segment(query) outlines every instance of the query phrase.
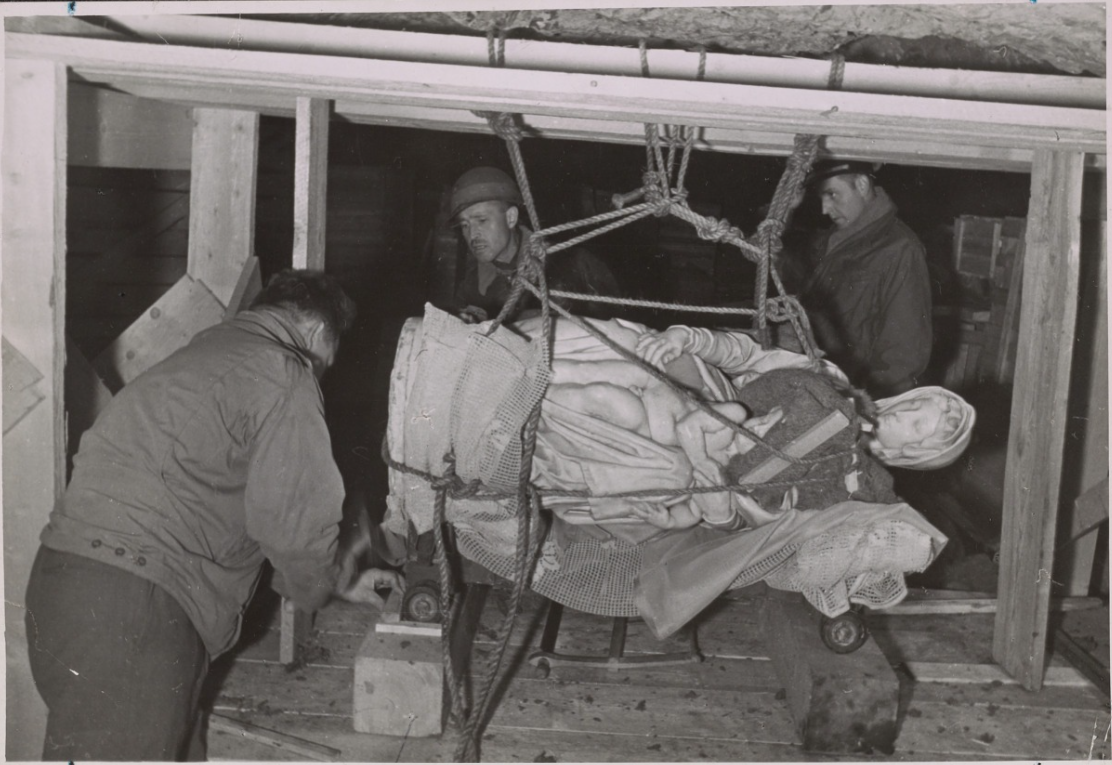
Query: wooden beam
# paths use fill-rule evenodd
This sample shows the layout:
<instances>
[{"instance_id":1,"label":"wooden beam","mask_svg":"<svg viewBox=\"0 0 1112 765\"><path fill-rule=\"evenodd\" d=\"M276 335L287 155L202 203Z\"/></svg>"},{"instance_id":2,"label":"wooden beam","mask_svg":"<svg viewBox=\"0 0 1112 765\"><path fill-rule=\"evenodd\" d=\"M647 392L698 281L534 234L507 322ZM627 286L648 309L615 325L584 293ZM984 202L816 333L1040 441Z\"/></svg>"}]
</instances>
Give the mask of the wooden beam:
<instances>
[{"instance_id":1,"label":"wooden beam","mask_svg":"<svg viewBox=\"0 0 1112 765\"><path fill-rule=\"evenodd\" d=\"M240 311L247 309L262 288L259 260L252 255L246 262L225 311L224 318L225 320L230 318Z\"/></svg>"},{"instance_id":2,"label":"wooden beam","mask_svg":"<svg viewBox=\"0 0 1112 765\"><path fill-rule=\"evenodd\" d=\"M335 762L344 754L341 750L301 738L275 731L216 713L210 713L208 717L208 728L268 745L280 751L296 755L296 759L307 759L324 762Z\"/></svg>"},{"instance_id":3,"label":"wooden beam","mask_svg":"<svg viewBox=\"0 0 1112 765\"><path fill-rule=\"evenodd\" d=\"M981 598L959 598L919 600L908 599L898 604L882 610L879 614L895 616L931 614L935 615L986 614L999 612L997 597L988 596ZM1049 603L1049 610L1058 612L1098 609L1103 603L1100 598L1091 597L1052 598Z\"/></svg>"},{"instance_id":4,"label":"wooden beam","mask_svg":"<svg viewBox=\"0 0 1112 765\"><path fill-rule=\"evenodd\" d=\"M995 660L1027 689L1036 691L1043 683L1053 552L1062 472L1068 396L1078 304L1082 157L1075 153L1045 151L1037 153L1032 170L1031 193L1027 224L1019 337L1005 478L997 616L995 622L993 655Z\"/></svg>"},{"instance_id":5,"label":"wooden beam","mask_svg":"<svg viewBox=\"0 0 1112 765\"><path fill-rule=\"evenodd\" d=\"M77 166L189 170L193 122L190 108L181 105L138 98L128 94L73 82L69 89L69 128L68 163Z\"/></svg>"},{"instance_id":6,"label":"wooden beam","mask_svg":"<svg viewBox=\"0 0 1112 765\"><path fill-rule=\"evenodd\" d=\"M296 104L294 191L294 238L292 264L294 268L323 270L325 265L325 238L326 228L329 124L332 103L323 99L298 97Z\"/></svg>"},{"instance_id":7,"label":"wooden beam","mask_svg":"<svg viewBox=\"0 0 1112 765\"><path fill-rule=\"evenodd\" d=\"M64 353L65 308L67 83L65 67L53 61L4 61L2 176L2 253L0 263L0 318L4 335L43 376L37 384L44 400L3 437L3 510L5 626L7 657L6 698L19 701L8 705L5 754L8 761L40 758L47 712L34 686L27 661L24 615L25 592L40 533L56 500L65 488Z\"/></svg>"},{"instance_id":8,"label":"wooden beam","mask_svg":"<svg viewBox=\"0 0 1112 765\"><path fill-rule=\"evenodd\" d=\"M199 331L220 322L223 318L225 307L207 288L204 283L186 275L160 298L149 310L142 315L93 361L93 366L113 394L140 374L186 344Z\"/></svg>"},{"instance_id":9,"label":"wooden beam","mask_svg":"<svg viewBox=\"0 0 1112 765\"><path fill-rule=\"evenodd\" d=\"M308 638L312 626L313 614L303 611L295 606L294 601L283 598L281 602L280 617L279 662L288 665L297 662L302 653L302 647Z\"/></svg>"},{"instance_id":10,"label":"wooden beam","mask_svg":"<svg viewBox=\"0 0 1112 765\"><path fill-rule=\"evenodd\" d=\"M65 403L67 426L67 460L71 462L77 450L81 435L93 424L100 413L112 399L112 394L86 358L67 335L66 341L65 392Z\"/></svg>"},{"instance_id":11,"label":"wooden beam","mask_svg":"<svg viewBox=\"0 0 1112 765\"><path fill-rule=\"evenodd\" d=\"M185 86L207 82L246 92L265 91L284 95L292 107L295 97L346 98L374 102L582 117L596 119L862 137L885 135L904 140L984 146L1049 148L1105 153L1105 119L1103 110L1032 106L702 82L690 82L607 75L530 72L506 69L248 51L226 58L198 48L31 35L9 34L7 56L46 58L67 64L87 80L117 85L159 81Z\"/></svg>"},{"instance_id":12,"label":"wooden beam","mask_svg":"<svg viewBox=\"0 0 1112 765\"><path fill-rule=\"evenodd\" d=\"M909 142L880 136L869 138L827 136L822 144L828 153L841 157L928 167L944 167L1029 173L1032 155L1031 149L953 145L925 139ZM447 108L376 103L342 98L334 102L334 115L354 123L471 133L489 134L490 128L486 120L468 111ZM246 92L211 86L140 82L118 83L128 93L150 100L162 100L184 105L209 107L219 105L240 109L255 109L266 115L293 118L296 110L286 96L267 92ZM644 127L638 123L544 115L528 115L523 119L530 136L556 140L579 140L640 145L644 143ZM714 127L702 129L695 143L696 150L764 156L788 156L793 150L794 134ZM1104 168L1107 158L1101 154L1086 154L1086 168Z\"/></svg>"},{"instance_id":13,"label":"wooden beam","mask_svg":"<svg viewBox=\"0 0 1112 765\"><path fill-rule=\"evenodd\" d=\"M922 662L906 662L905 667L918 683L977 684L986 684L995 683L1014 686L1018 682L994 664L965 664ZM1089 679L1072 667L1050 667L1046 673L1044 683L1048 686L1062 686L1081 687L1089 685Z\"/></svg>"},{"instance_id":14,"label":"wooden beam","mask_svg":"<svg viewBox=\"0 0 1112 765\"><path fill-rule=\"evenodd\" d=\"M489 63L488 43L483 37L356 28L340 26L209 17L160 15L112 17L113 27L126 30L145 42L242 50L257 50L339 56L364 57L369 50L382 59L479 66ZM888 66L845 62L841 89L849 91L1105 109L1106 97L1104 80L1096 78ZM650 50L649 61L653 78L693 80L703 63L705 81L813 89L826 89L831 65L829 61L778 56L757 56L707 52L702 60L698 52L675 50ZM504 50L508 66L527 71L557 71L628 76L641 76L640 51L630 47L507 39Z\"/></svg>"},{"instance_id":15,"label":"wooden beam","mask_svg":"<svg viewBox=\"0 0 1112 765\"><path fill-rule=\"evenodd\" d=\"M247 259L253 255L255 210L259 136L259 113L211 109L195 109L194 114L195 125L193 129L187 274L204 284L223 305L227 306Z\"/></svg>"}]
</instances>

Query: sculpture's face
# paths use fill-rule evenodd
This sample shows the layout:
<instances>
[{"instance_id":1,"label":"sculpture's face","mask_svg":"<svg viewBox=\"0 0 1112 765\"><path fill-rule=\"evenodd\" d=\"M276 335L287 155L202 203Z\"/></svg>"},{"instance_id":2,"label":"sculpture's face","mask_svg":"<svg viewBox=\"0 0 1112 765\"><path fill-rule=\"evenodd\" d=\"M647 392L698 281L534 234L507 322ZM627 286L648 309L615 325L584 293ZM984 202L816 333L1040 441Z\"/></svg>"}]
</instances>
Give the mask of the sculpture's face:
<instances>
[{"instance_id":1,"label":"sculpture's face","mask_svg":"<svg viewBox=\"0 0 1112 765\"><path fill-rule=\"evenodd\" d=\"M922 444L941 431L948 408L944 401L936 397L923 397L901 401L879 412L875 435L877 440L885 447L892 449L899 449L907 445Z\"/></svg>"},{"instance_id":2,"label":"sculpture's face","mask_svg":"<svg viewBox=\"0 0 1112 765\"><path fill-rule=\"evenodd\" d=\"M851 224L860 217L868 205L868 182L861 175L837 175L822 181L819 190L823 213L828 216L837 228L843 228Z\"/></svg>"},{"instance_id":3,"label":"sculpture's face","mask_svg":"<svg viewBox=\"0 0 1112 765\"><path fill-rule=\"evenodd\" d=\"M473 257L480 262L489 263L497 260L510 261L515 253L509 252L512 241L512 232L517 223L518 212L516 207L497 200L475 203L459 214L457 218L461 233Z\"/></svg>"}]
</instances>

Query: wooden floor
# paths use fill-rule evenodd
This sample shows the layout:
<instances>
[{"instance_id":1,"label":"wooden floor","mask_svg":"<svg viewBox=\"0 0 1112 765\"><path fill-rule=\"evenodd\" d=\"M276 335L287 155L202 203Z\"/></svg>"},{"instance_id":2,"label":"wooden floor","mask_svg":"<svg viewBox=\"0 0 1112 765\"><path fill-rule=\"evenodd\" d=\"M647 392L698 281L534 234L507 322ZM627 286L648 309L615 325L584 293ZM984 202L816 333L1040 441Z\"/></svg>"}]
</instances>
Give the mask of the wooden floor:
<instances>
[{"instance_id":1,"label":"wooden floor","mask_svg":"<svg viewBox=\"0 0 1112 765\"><path fill-rule=\"evenodd\" d=\"M609 672L601 668L556 668L542 680L523 659L539 640L540 602L532 601L517 622L512 671L481 744L483 761L524 762L641 761L753 761L863 760L866 756L836 757L804 752L759 631L759 601L744 595L716 603L698 621L697 637L703 663L631 672ZM873 637L902 677L902 698L895 752L882 760L1105 759L1110 758L1108 688L1100 691L1057 656L1051 659L1047 685L1038 693L1025 692L991 664L992 614L958 615L869 615ZM277 625L248 638L238 654L213 666L213 712L334 748L342 761L451 761L457 740L455 732L425 739L355 733L351 721L354 655L377 616L376 610L337 602L318 614L303 666L279 664ZM307 756L209 728L209 759L262 760L307 760ZM607 619L568 612L557 649L605 655L611 626ZM1098 609L1061 614L1066 628L1108 668L1108 605ZM491 648L506 600L496 589L487 603L477 641L480 655ZM631 622L626 654L677 650L683 643L654 641L642 624Z\"/></svg>"}]
</instances>

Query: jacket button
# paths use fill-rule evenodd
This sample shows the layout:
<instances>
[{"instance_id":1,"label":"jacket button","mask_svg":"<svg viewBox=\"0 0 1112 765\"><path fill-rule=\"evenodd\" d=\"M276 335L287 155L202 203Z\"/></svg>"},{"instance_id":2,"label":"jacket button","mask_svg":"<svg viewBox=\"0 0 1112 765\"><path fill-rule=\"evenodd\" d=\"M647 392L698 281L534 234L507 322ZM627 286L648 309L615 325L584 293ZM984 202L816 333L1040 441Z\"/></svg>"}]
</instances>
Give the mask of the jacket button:
<instances>
[{"instance_id":1,"label":"jacket button","mask_svg":"<svg viewBox=\"0 0 1112 765\"><path fill-rule=\"evenodd\" d=\"M125 548L120 547L122 548L116 548L114 553L118 556L123 556L126 552Z\"/></svg>"},{"instance_id":2,"label":"jacket button","mask_svg":"<svg viewBox=\"0 0 1112 765\"><path fill-rule=\"evenodd\" d=\"M91 543L91 547L94 548L99 548L103 544L101 540L93 540Z\"/></svg>"},{"instance_id":3,"label":"jacket button","mask_svg":"<svg viewBox=\"0 0 1112 765\"><path fill-rule=\"evenodd\" d=\"M146 562L145 558L141 556L136 559L136 563L140 566L145 566Z\"/></svg>"}]
</instances>

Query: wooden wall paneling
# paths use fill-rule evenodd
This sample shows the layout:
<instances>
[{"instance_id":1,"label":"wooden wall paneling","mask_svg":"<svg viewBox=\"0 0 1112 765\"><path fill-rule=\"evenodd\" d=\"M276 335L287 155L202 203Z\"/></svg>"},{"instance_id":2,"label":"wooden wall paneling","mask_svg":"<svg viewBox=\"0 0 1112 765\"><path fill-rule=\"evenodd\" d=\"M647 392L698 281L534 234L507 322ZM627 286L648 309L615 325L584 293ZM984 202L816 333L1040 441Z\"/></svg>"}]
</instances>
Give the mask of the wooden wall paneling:
<instances>
[{"instance_id":1,"label":"wooden wall paneling","mask_svg":"<svg viewBox=\"0 0 1112 765\"><path fill-rule=\"evenodd\" d=\"M254 228L259 139L259 113L214 109L195 109L192 148L189 243L187 272L193 279L201 281L224 306L228 304L246 260L254 254Z\"/></svg>"},{"instance_id":2,"label":"wooden wall paneling","mask_svg":"<svg viewBox=\"0 0 1112 765\"><path fill-rule=\"evenodd\" d=\"M997 614L995 625L993 654L996 661L1028 690L1037 690L1043 683L1054 542L1062 474L1068 395L1074 343L1066 341L1073 336L1076 324L1079 280L1082 159L1079 153L1039 151L1033 164L1026 238L1019 337L1005 480Z\"/></svg>"},{"instance_id":3,"label":"wooden wall paneling","mask_svg":"<svg viewBox=\"0 0 1112 765\"><path fill-rule=\"evenodd\" d=\"M328 151L329 123L333 103L325 99L298 97L296 105L296 127L294 183L294 238L292 262L294 268L324 269L327 207Z\"/></svg>"},{"instance_id":4,"label":"wooden wall paneling","mask_svg":"<svg viewBox=\"0 0 1112 765\"><path fill-rule=\"evenodd\" d=\"M68 140L68 160L71 165L148 169L190 169L193 123L191 109L183 105L139 98L128 94L73 82L68 93L70 124Z\"/></svg>"},{"instance_id":5,"label":"wooden wall paneling","mask_svg":"<svg viewBox=\"0 0 1112 765\"><path fill-rule=\"evenodd\" d=\"M7 709L5 755L8 760L40 759L47 713L33 684L27 660L27 641L24 625L24 595L39 536L56 498L64 489L65 471L64 370L66 151L67 74L64 65L48 61L6 60L4 70L2 174L3 212L0 299L3 334L43 377L37 384L44 399L3 436L3 516L6 676Z\"/></svg>"},{"instance_id":6,"label":"wooden wall paneling","mask_svg":"<svg viewBox=\"0 0 1112 765\"><path fill-rule=\"evenodd\" d=\"M186 275L130 326L93 361L93 367L113 393L117 392L127 383L186 344L199 331L220 322L224 318L225 306L212 293L203 282Z\"/></svg>"}]
</instances>

